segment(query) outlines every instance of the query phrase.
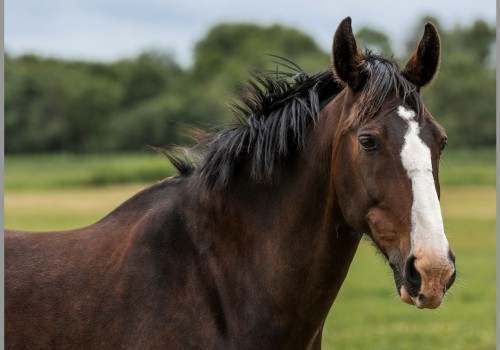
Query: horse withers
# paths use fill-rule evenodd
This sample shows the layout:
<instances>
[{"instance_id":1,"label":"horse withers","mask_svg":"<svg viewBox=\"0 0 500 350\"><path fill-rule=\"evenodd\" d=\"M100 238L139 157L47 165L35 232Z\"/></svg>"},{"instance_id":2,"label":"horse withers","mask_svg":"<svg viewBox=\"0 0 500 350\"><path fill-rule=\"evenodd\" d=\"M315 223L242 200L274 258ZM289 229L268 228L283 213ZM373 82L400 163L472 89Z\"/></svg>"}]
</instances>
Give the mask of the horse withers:
<instances>
[{"instance_id":1,"label":"horse withers","mask_svg":"<svg viewBox=\"0 0 500 350\"><path fill-rule=\"evenodd\" d=\"M368 52L360 53L352 33L350 17L341 22L334 36L332 69L310 76L288 61L284 62L292 71L258 75L249 86L249 94L236 109L238 125L203 139L204 155L197 165L166 152L180 173L138 193L94 225L72 231L43 233L7 232L5 236L5 342L7 349L320 349L323 324L343 282L363 234L367 234L390 263L400 299L419 308L438 308L455 277L455 258L445 237L439 202L438 165L447 138L444 131L425 108L419 91L433 79L440 61L440 39L434 26L428 22L419 46L402 70L395 61Z\"/></svg>"}]
</instances>

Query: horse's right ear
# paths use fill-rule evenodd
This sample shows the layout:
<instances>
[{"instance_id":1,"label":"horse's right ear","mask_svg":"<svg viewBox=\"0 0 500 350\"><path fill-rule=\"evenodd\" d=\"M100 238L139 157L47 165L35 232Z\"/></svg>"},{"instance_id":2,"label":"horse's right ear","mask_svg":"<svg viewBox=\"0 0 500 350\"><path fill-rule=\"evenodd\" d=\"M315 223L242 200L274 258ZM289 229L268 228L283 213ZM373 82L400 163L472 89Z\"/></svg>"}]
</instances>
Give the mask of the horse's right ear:
<instances>
[{"instance_id":1,"label":"horse's right ear","mask_svg":"<svg viewBox=\"0 0 500 350\"><path fill-rule=\"evenodd\" d=\"M355 90L356 90L360 82L360 78L363 58L361 52L357 47L356 41L353 34L351 24L351 18L347 16L339 25L334 36L332 53L333 59L333 72L335 77Z\"/></svg>"}]
</instances>

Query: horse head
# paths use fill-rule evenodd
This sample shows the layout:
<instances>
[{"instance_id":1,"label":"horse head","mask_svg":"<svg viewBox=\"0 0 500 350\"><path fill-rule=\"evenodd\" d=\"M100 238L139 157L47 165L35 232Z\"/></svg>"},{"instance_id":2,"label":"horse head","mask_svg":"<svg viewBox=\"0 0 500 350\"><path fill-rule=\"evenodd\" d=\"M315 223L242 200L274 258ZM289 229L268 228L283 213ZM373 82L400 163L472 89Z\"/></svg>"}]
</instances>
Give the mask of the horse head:
<instances>
[{"instance_id":1,"label":"horse head","mask_svg":"<svg viewBox=\"0 0 500 350\"><path fill-rule=\"evenodd\" d=\"M455 258L445 235L439 200L440 188L438 176L439 160L447 140L444 130L434 119L424 106L420 96L420 89L428 84L436 74L440 58L440 41L438 33L433 24L427 22L424 34L417 48L404 68L400 69L395 60L384 58L367 52L363 55L358 48L352 32L350 18L346 18L339 26L334 36L333 51L333 71L335 77L346 86L342 93L341 107L325 108L326 114L340 111L341 115L334 139L330 185L335 193L337 209L346 225L369 236L377 247L388 260L393 271L397 289L403 301L419 308L437 308L441 303L445 293L455 279Z\"/></svg>"}]
</instances>

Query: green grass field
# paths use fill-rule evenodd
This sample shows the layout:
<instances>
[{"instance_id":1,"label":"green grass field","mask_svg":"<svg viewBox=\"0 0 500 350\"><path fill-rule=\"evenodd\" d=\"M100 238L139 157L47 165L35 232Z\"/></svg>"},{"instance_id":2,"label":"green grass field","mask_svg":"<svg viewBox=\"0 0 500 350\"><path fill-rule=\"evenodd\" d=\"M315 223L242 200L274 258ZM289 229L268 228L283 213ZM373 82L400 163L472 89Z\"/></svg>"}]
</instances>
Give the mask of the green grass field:
<instances>
[{"instance_id":1,"label":"green grass field","mask_svg":"<svg viewBox=\"0 0 500 350\"><path fill-rule=\"evenodd\" d=\"M442 192L442 208L446 231L457 258L458 278L442 306L435 310L419 310L401 302L396 292L390 269L367 240L362 243L345 282L327 320L323 336L323 348L331 349L495 349L495 228L496 224L495 169L495 154L493 150L478 152L465 151L446 154L441 164ZM5 227L32 230L47 230L73 228L93 223L149 183L172 174L172 168L164 158L155 155L85 156L7 157L5 163Z\"/></svg>"},{"instance_id":2,"label":"green grass field","mask_svg":"<svg viewBox=\"0 0 500 350\"><path fill-rule=\"evenodd\" d=\"M46 189L61 189L79 187L91 187L121 184L125 183L152 182L159 180L174 173L174 168L163 155L152 152L141 154L120 154L86 155L59 154L41 155L5 156L5 173L4 184L7 191L20 191Z\"/></svg>"}]
</instances>

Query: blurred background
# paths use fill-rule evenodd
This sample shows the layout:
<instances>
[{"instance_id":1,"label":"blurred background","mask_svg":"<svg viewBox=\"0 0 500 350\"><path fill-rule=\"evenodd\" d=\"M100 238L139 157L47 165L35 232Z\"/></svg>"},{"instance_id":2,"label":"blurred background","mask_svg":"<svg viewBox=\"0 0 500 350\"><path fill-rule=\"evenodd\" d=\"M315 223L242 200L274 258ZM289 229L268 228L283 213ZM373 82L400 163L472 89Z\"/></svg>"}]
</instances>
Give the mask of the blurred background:
<instances>
[{"instance_id":1,"label":"blurred background","mask_svg":"<svg viewBox=\"0 0 500 350\"><path fill-rule=\"evenodd\" d=\"M188 125L212 130L231 123L231 114L227 105L239 94L244 94L244 84L252 70L277 68L270 54L288 57L312 74L329 68L333 33L341 19L351 15L358 46L389 56L394 55L403 66L423 33L424 23L430 20L438 27L442 42L442 59L440 73L434 83L423 91L424 104L447 131L449 142L441 163L442 207L449 240L457 255L458 281L450 292L449 300L437 311L414 310L398 301L390 270L366 243L362 244L346 281L327 321L323 344L326 349L493 349L495 345L495 146L496 6L494 0L468 2L423 0L410 2L380 1L255 1L240 3L226 0L190 1L47 0L5 0L5 223L8 228L40 230L66 229L91 224L146 185L173 174L174 170L167 160L151 151L150 146L190 145L185 130Z\"/></svg>"}]
</instances>

